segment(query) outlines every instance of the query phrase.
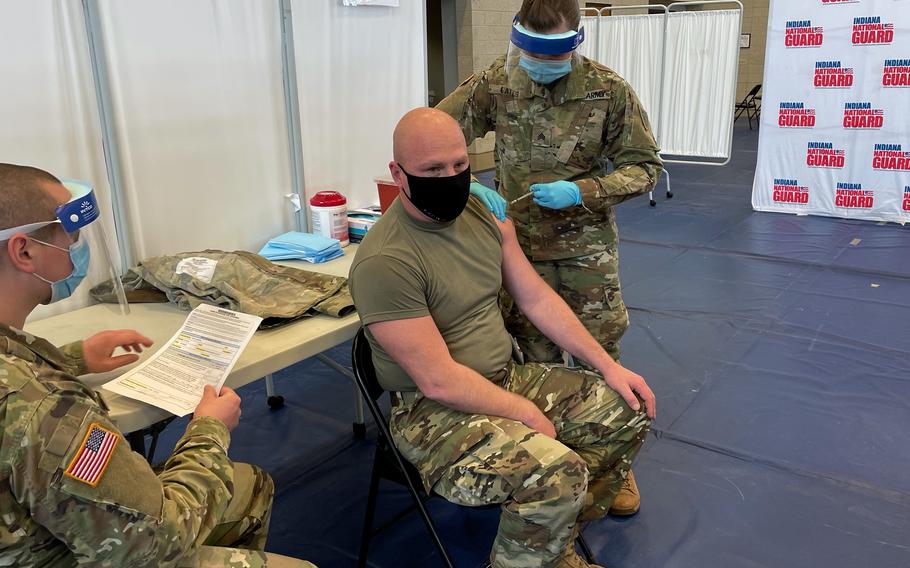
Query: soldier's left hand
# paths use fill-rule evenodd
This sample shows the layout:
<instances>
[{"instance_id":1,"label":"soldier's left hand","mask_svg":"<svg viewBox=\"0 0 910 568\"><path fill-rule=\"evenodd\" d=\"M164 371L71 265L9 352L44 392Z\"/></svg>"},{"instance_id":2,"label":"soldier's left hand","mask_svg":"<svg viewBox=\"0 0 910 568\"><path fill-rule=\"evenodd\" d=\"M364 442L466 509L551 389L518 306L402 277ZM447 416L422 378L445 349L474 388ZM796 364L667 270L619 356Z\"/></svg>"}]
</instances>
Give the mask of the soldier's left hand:
<instances>
[{"instance_id":1,"label":"soldier's left hand","mask_svg":"<svg viewBox=\"0 0 910 568\"><path fill-rule=\"evenodd\" d=\"M83 341L83 357L87 368L90 373L98 373L110 371L138 361L139 355L143 350L153 344L152 340L133 330L109 330L97 334ZM119 346L129 353L116 356L112 355Z\"/></svg>"},{"instance_id":2,"label":"soldier's left hand","mask_svg":"<svg viewBox=\"0 0 910 568\"><path fill-rule=\"evenodd\" d=\"M640 409L639 396L644 402L647 416L653 420L656 416L656 402L655 395L642 377L617 363L602 372L607 385L623 397L627 404L636 411Z\"/></svg>"},{"instance_id":3,"label":"soldier's left hand","mask_svg":"<svg viewBox=\"0 0 910 568\"><path fill-rule=\"evenodd\" d=\"M531 184L530 189L533 194L533 198L534 202L543 207L554 209L562 209L580 204L581 200L580 189L576 183L568 181L556 181L556 182L540 184Z\"/></svg>"}]
</instances>

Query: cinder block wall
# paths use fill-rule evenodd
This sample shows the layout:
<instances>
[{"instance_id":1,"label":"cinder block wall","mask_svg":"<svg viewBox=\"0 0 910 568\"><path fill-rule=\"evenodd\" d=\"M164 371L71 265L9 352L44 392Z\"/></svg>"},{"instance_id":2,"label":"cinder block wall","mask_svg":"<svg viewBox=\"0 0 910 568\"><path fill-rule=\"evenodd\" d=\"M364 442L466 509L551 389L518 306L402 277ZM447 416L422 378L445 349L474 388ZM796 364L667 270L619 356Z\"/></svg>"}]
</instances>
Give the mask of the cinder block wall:
<instances>
[{"instance_id":1,"label":"cinder block wall","mask_svg":"<svg viewBox=\"0 0 910 568\"><path fill-rule=\"evenodd\" d=\"M769 0L740 0L744 5L742 25L742 33L751 33L751 46L747 49L740 49L739 73L737 89L737 101L741 100L755 84L762 82L763 76L769 9Z\"/></svg>"}]
</instances>

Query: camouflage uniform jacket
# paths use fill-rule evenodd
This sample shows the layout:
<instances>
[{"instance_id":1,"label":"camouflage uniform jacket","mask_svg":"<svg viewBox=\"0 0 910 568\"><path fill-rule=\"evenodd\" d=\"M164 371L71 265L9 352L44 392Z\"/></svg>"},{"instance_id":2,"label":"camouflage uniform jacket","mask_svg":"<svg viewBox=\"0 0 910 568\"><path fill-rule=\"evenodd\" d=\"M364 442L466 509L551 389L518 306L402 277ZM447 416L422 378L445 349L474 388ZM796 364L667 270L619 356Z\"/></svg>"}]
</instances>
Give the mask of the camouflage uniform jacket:
<instances>
[{"instance_id":1,"label":"camouflage uniform jacket","mask_svg":"<svg viewBox=\"0 0 910 568\"><path fill-rule=\"evenodd\" d=\"M217 250L204 250L148 258L122 278L129 301L169 301L186 310L191 310L204 302L264 318L262 328L269 328L319 313L342 318L354 311L353 300L349 291L346 278L275 264L256 254L243 251L228 252ZM103 283L90 291L94 298L103 302L116 301L109 283Z\"/></svg>"},{"instance_id":2,"label":"camouflage uniform jacket","mask_svg":"<svg viewBox=\"0 0 910 568\"><path fill-rule=\"evenodd\" d=\"M98 394L75 377L86 372L79 341L59 349L44 340L0 324L0 520L0 565L22 567L87 565L121 567L146 566L174 566L192 551L201 528L214 525L227 508L233 489L233 465L226 454L230 436L223 423L211 418L194 419L157 477L143 457L133 452L109 418L107 407ZM114 434L117 442L94 486L67 474L87 441L87 434L99 427Z\"/></svg>"},{"instance_id":3,"label":"camouflage uniform jacket","mask_svg":"<svg viewBox=\"0 0 910 568\"><path fill-rule=\"evenodd\" d=\"M617 237L613 205L653 189L662 170L662 164L647 116L631 87L615 72L582 56L573 61L572 72L549 88L530 81L524 72L514 72L507 81L503 57L478 75L471 76L437 106L460 122L468 144L491 131L496 131L495 161L497 190L509 202L527 193L531 184L567 180L574 181L579 186L584 207L555 210L538 207L529 197L509 206L508 214L514 222L521 247L530 260L552 260L590 255L614 246ZM614 170L607 174L607 162L612 162Z\"/></svg>"}]
</instances>

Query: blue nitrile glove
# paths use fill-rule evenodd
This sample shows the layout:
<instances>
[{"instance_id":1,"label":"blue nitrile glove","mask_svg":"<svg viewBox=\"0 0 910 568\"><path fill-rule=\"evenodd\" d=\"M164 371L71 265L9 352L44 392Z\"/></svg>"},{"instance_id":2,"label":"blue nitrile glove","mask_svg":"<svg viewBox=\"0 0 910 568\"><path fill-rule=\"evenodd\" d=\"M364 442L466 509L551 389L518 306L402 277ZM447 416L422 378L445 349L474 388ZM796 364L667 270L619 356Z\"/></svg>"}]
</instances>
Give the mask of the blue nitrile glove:
<instances>
[{"instance_id":1,"label":"blue nitrile glove","mask_svg":"<svg viewBox=\"0 0 910 568\"><path fill-rule=\"evenodd\" d=\"M495 190L489 188L478 182L471 182L470 187L470 193L480 199L484 204L494 215L499 221L504 222L507 204L506 200L499 195Z\"/></svg>"},{"instance_id":2,"label":"blue nitrile glove","mask_svg":"<svg viewBox=\"0 0 910 568\"><path fill-rule=\"evenodd\" d=\"M581 204L581 199L580 190L577 184L567 181L556 181L556 182L541 184L534 184L530 186L534 202L543 207L554 209L562 209Z\"/></svg>"}]
</instances>

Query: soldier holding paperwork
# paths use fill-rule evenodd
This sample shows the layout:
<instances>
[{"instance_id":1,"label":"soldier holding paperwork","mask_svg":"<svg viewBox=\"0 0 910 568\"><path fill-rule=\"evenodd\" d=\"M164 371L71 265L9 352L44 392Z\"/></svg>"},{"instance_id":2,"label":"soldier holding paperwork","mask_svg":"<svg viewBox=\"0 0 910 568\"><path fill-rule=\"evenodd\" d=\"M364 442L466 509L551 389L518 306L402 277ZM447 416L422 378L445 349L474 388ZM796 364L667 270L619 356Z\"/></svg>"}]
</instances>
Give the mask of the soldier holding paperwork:
<instances>
[{"instance_id":1,"label":"soldier holding paperwork","mask_svg":"<svg viewBox=\"0 0 910 568\"><path fill-rule=\"evenodd\" d=\"M85 184L61 181L40 169L0 163L0 337L0 566L215 566L244 567L313 566L305 562L264 553L274 487L269 475L256 467L231 461L227 454L231 430L239 423L241 399L226 386L219 395L209 386L170 458L157 475L140 454L133 453L110 418L104 401L77 377L82 374L109 371L133 362L151 341L133 330L108 331L60 348L20 330L34 307L68 298L87 274L92 250L103 264L105 247L91 232L101 224L91 188ZM131 353L112 356L118 346Z\"/></svg>"}]
</instances>

